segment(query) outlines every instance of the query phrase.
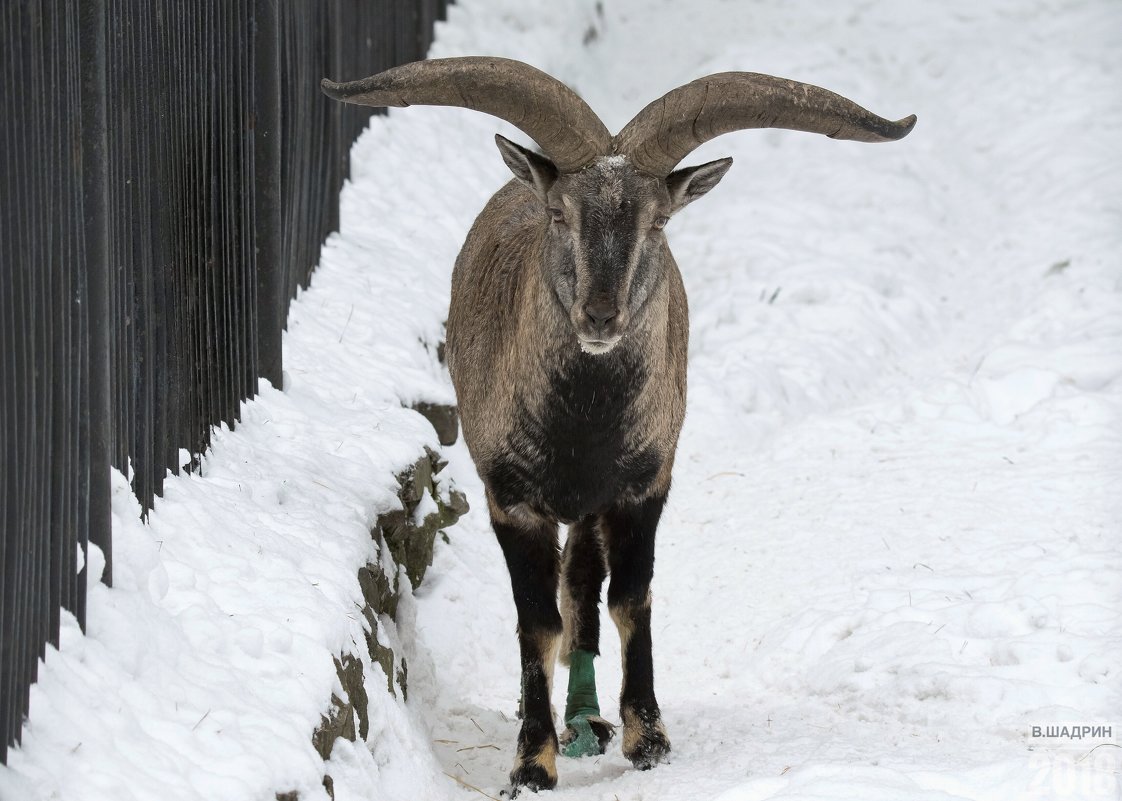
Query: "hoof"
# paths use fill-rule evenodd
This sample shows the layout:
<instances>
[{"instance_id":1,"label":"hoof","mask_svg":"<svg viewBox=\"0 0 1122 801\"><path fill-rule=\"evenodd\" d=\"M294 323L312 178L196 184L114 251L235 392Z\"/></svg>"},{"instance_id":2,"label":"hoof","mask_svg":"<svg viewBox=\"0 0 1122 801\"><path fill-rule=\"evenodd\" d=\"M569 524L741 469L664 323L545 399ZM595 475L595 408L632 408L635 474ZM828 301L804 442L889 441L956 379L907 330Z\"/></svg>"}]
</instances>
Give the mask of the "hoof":
<instances>
[{"instance_id":1,"label":"hoof","mask_svg":"<svg viewBox=\"0 0 1122 801\"><path fill-rule=\"evenodd\" d=\"M641 713L627 710L624 714L624 732L623 753L638 770L648 770L660 763L666 761L671 751L671 743L657 711L650 713Z\"/></svg>"},{"instance_id":2,"label":"hoof","mask_svg":"<svg viewBox=\"0 0 1122 801\"><path fill-rule=\"evenodd\" d=\"M571 758L602 755L614 735L614 725L599 716L588 715L575 717L569 721L567 727L560 737L561 750L564 755Z\"/></svg>"},{"instance_id":3,"label":"hoof","mask_svg":"<svg viewBox=\"0 0 1122 801\"><path fill-rule=\"evenodd\" d=\"M625 752L625 756L630 760L637 770L648 770L660 763L666 761L671 751L671 745L665 733L655 733L645 735L639 739L638 745L631 751Z\"/></svg>"},{"instance_id":4,"label":"hoof","mask_svg":"<svg viewBox=\"0 0 1122 801\"><path fill-rule=\"evenodd\" d=\"M522 789L527 789L536 792L543 790L551 790L555 788L557 783L557 775L551 775L543 766L530 762L515 767L510 774L511 787L508 792L511 798L516 798Z\"/></svg>"}]
</instances>

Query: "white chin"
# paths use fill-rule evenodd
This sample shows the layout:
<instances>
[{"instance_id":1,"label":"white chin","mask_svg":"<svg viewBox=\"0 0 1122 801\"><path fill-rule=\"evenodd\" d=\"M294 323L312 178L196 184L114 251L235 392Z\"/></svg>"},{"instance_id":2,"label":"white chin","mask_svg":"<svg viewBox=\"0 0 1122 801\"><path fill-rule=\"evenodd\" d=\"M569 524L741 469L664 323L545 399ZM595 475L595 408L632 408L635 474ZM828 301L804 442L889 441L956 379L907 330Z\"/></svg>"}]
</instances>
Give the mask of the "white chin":
<instances>
[{"instance_id":1,"label":"white chin","mask_svg":"<svg viewBox=\"0 0 1122 801\"><path fill-rule=\"evenodd\" d=\"M617 343L618 339L610 341L586 340L578 338L582 352L593 355L600 355L609 352Z\"/></svg>"}]
</instances>

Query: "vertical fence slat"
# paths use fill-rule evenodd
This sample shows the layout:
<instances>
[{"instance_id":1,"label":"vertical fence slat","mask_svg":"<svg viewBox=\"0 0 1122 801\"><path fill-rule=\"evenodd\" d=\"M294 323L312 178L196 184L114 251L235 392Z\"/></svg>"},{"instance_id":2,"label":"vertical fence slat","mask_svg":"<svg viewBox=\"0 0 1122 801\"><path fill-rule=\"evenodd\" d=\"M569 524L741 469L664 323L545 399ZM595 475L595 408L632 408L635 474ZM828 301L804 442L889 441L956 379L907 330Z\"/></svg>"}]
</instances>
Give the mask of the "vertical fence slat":
<instances>
[{"instance_id":1,"label":"vertical fence slat","mask_svg":"<svg viewBox=\"0 0 1122 801\"><path fill-rule=\"evenodd\" d=\"M0 471L1 508L0 514L3 530L0 534L0 761L5 760L8 744L18 736L18 725L13 706L22 688L18 685L15 668L17 662L15 632L18 610L15 604L18 559L17 552L19 488L16 468ZM0 207L0 257L4 264L13 264L12 269L0 269L0 336L5 347L0 347L0 445L6 463L16 465L20 416L17 404L19 375L15 350L17 296L13 261L18 251L14 245L14 206L4 202ZM0 97L5 108L15 108L16 65L22 55L19 40L11 43L9 58L0 59ZM7 124L0 126L0 145L5 155L18 152L15 126ZM0 172L0 191L5 198L17 195L14 173L5 161L5 169ZM0 7L5 31L18 32L19 13L12 5Z\"/></svg>"},{"instance_id":2,"label":"vertical fence slat","mask_svg":"<svg viewBox=\"0 0 1122 801\"><path fill-rule=\"evenodd\" d=\"M77 546L87 553L87 540L102 550L106 561L104 581L111 583L113 561L111 543L110 475L104 466L113 463L111 388L111 300L115 281L108 254L106 103L106 0L81 0L81 52L82 186L86 269L82 271L86 289L84 306L87 326L84 373L87 379L87 402L83 404L80 442L85 446L85 527L80 525L76 534ZM75 572L75 601L72 609L84 628L86 600L85 591L87 569Z\"/></svg>"},{"instance_id":3,"label":"vertical fence slat","mask_svg":"<svg viewBox=\"0 0 1122 801\"><path fill-rule=\"evenodd\" d=\"M17 495L14 476L15 469L0 470L0 601L0 761L5 761L8 744L16 735L10 712L10 701L17 691L13 683L12 656L14 609L10 595L14 586L14 538ZM14 464L15 442L14 433L17 423L14 400L14 386L17 377L10 347L0 347L0 457ZM14 289L10 270L0 269L0 336L4 345L9 345L14 334ZM11 256L8 203L0 206L0 257L6 264ZM1 59L0 64L0 97L7 108L12 101L10 88L15 80L9 59ZM3 124L0 128L0 146L5 154L15 152L11 126ZM14 31L15 12L9 5L0 9L0 19L5 30ZM13 194L9 169L0 172L0 198Z\"/></svg>"},{"instance_id":4,"label":"vertical fence slat","mask_svg":"<svg viewBox=\"0 0 1122 801\"><path fill-rule=\"evenodd\" d=\"M278 0L256 0L254 7L255 42L254 53L254 95L253 144L255 175L254 185L256 224L254 228L254 245L258 268L256 276L258 298L256 340L259 351L259 374L279 389L282 385L281 338L287 301L282 269L281 222L281 119L280 108L281 86L280 37Z\"/></svg>"}]
</instances>

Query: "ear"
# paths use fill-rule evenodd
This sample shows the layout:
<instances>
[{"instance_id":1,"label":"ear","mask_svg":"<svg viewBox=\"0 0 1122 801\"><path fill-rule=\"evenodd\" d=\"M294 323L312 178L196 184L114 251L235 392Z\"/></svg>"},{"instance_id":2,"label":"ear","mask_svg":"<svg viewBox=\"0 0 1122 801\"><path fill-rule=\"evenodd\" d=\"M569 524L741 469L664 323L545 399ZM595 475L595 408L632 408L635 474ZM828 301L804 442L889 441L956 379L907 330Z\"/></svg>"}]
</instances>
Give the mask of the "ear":
<instances>
[{"instance_id":1,"label":"ear","mask_svg":"<svg viewBox=\"0 0 1122 801\"><path fill-rule=\"evenodd\" d=\"M707 193L718 184L733 163L733 158L724 158L698 166L685 168L672 172L666 180L671 200L672 209L671 213L675 213L688 204Z\"/></svg>"},{"instance_id":2,"label":"ear","mask_svg":"<svg viewBox=\"0 0 1122 801\"><path fill-rule=\"evenodd\" d=\"M509 140L496 133L496 143L505 162L517 179L529 187L542 202L546 202L546 194L559 175L559 171L552 161Z\"/></svg>"}]
</instances>

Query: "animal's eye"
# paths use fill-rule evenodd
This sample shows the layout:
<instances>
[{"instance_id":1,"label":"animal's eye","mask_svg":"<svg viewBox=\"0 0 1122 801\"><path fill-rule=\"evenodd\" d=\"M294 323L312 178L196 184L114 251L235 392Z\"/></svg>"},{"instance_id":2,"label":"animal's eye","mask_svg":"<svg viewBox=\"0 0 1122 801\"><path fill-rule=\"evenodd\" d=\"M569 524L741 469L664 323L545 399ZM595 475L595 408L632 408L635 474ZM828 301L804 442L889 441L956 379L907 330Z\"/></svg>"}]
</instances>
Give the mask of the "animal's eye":
<instances>
[{"instance_id":1,"label":"animal's eye","mask_svg":"<svg viewBox=\"0 0 1122 801\"><path fill-rule=\"evenodd\" d=\"M560 209L554 208L550 208L549 211L551 215L553 222L558 223L564 223L565 219L564 212Z\"/></svg>"},{"instance_id":2,"label":"animal's eye","mask_svg":"<svg viewBox=\"0 0 1122 801\"><path fill-rule=\"evenodd\" d=\"M666 216L659 216L654 219L652 226L656 229L659 230L663 229L670 219Z\"/></svg>"}]
</instances>

